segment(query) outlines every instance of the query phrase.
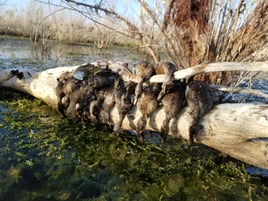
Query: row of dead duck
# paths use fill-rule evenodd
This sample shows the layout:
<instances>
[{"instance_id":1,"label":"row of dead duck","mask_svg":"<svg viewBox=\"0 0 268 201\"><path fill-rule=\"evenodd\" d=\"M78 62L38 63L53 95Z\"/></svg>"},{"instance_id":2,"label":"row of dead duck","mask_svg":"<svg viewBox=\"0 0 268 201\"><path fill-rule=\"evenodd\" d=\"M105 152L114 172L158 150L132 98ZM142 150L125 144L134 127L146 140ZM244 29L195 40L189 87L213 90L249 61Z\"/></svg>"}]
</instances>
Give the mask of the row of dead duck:
<instances>
[{"instance_id":1,"label":"row of dead duck","mask_svg":"<svg viewBox=\"0 0 268 201\"><path fill-rule=\"evenodd\" d=\"M190 136L189 138L191 143L201 127L199 122L200 118L210 110L215 103L215 94L205 82L197 81L192 78L188 80L174 80L173 73L178 69L174 64L167 62L160 62L155 67L148 62L142 61L135 66L135 75L139 82L137 83L130 80L123 80L120 73L112 71L107 65L105 68L89 64L83 65L79 67L73 72L66 73L59 77L56 91L58 99L58 108L62 115L81 119L100 122L108 124L114 124L113 128L115 133L118 134L122 132L121 126L124 118L130 114L134 105L139 110L141 116L133 127L133 131L136 132L138 141L143 144L144 134L148 118L160 107L164 110L166 117L160 132L161 138L161 142L165 144L169 129L169 123L171 119L177 116L186 104L190 109L190 115L192 116L193 122L189 132ZM149 80L154 74L165 74L167 79L162 83L150 83ZM117 108L119 115L119 121L114 123L111 121L110 112L113 107Z\"/></svg>"}]
</instances>

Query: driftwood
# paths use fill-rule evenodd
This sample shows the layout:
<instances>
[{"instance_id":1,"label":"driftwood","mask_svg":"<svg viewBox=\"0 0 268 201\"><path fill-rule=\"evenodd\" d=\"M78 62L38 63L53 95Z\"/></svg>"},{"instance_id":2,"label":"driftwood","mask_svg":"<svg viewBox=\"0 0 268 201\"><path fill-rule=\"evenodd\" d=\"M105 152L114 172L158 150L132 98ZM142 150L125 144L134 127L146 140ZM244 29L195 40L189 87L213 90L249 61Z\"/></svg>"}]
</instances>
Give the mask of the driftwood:
<instances>
[{"instance_id":1,"label":"driftwood","mask_svg":"<svg viewBox=\"0 0 268 201\"><path fill-rule=\"evenodd\" d=\"M204 128L201 135L198 138L198 142L220 151L242 161L255 166L268 169L268 104L220 104L215 106L212 110L201 119L202 124ZM58 83L57 78L64 73L73 71L80 66L73 66L71 67L60 67L46 70L38 73L28 69L1 70L0 75L0 87L9 88L33 95L35 97L56 108L58 102L55 90ZM175 137L182 137L189 140L189 130L192 120L189 114L189 109L187 106L180 114L169 123L169 134ZM268 71L268 63L223 63L228 66L227 70L249 70L253 68L256 71ZM162 109L158 109L147 121L146 129L151 130L159 131L165 119L165 114ZM183 78L203 72L209 72L220 71L217 69L211 69L211 66L221 66L219 62L218 64L208 64L208 70L204 64L201 71L200 67L194 67L200 70L190 70L186 69L189 73L181 76L179 72L175 73L175 78ZM125 80L139 81L131 73L125 71L121 64L115 64L108 65L113 71L122 75ZM122 124L122 129L132 129L132 125L136 123L137 119L140 117L141 113L134 108L131 112L133 118L126 117ZM115 107L110 110L110 115L113 123L118 122L119 118L117 108ZM19 79L16 75L18 72L23 73L23 78ZM157 82L166 80L162 78L157 80ZM224 68L219 69L224 71ZM241 66L238 68L235 66Z\"/></svg>"}]
</instances>

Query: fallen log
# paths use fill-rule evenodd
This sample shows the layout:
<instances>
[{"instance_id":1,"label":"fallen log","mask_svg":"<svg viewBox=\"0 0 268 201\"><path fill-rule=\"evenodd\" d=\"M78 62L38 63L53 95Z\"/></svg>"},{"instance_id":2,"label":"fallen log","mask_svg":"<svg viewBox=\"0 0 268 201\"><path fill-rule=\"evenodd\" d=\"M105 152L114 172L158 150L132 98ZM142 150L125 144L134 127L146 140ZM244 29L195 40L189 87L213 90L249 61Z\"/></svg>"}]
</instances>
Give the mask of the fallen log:
<instances>
[{"instance_id":1,"label":"fallen log","mask_svg":"<svg viewBox=\"0 0 268 201\"><path fill-rule=\"evenodd\" d=\"M202 132L197 139L198 142L220 151L244 162L262 168L268 169L268 104L236 104L221 104L217 105L207 114L201 120L203 127ZM31 95L56 108L58 101L55 90L58 83L57 79L63 74L67 72L72 72L80 66L73 66L71 67L60 67L46 70L41 72L37 72L28 69L2 70L0 73L0 87L9 88L17 90ZM169 134L175 137L180 137L189 140L189 131L192 121L191 115L189 113L189 108L185 107L177 116L170 121L169 126ZM165 116L164 110L159 107L147 121L146 129L150 130L159 131L164 122ZM130 115L123 120L122 129L131 130L137 124L137 120L141 115L137 109L133 108ZM113 64L109 66L113 71L123 75L123 79L137 80L129 72L125 72L120 64ZM118 110L114 106L110 111L111 121L115 124L119 119ZM267 62L262 65L262 70L268 70ZM18 71L24 75L20 79L17 75ZM247 70L246 64L243 64L243 70ZM248 66L252 67L252 63Z\"/></svg>"}]
</instances>

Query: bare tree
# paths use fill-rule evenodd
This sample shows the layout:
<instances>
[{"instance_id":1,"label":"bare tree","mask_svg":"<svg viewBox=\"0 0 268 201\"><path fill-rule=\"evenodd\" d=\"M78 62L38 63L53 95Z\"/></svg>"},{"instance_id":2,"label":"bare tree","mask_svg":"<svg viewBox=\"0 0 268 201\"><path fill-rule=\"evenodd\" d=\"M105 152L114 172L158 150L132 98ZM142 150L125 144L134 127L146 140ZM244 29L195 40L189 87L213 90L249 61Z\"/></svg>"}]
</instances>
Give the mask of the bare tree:
<instances>
[{"instance_id":1,"label":"bare tree","mask_svg":"<svg viewBox=\"0 0 268 201\"><path fill-rule=\"evenodd\" d=\"M148 54L154 62L158 62L160 59L158 52L159 52L159 44L158 46L154 39L155 31L155 23L150 25L152 27L146 26L140 26L134 21L137 20L137 16L141 18L147 18L147 13L143 15L138 15L135 17L131 18L120 13L121 12L116 11L115 6L108 1L103 0L97 1L93 4L89 3L83 3L82 1L70 0L62 0L61 3L63 4L57 4L52 1L44 2L46 1L38 1L40 2L49 4L71 10L76 11L82 15L83 15L92 21L99 30L101 27L113 31L118 34L128 37L135 40L140 48ZM155 12L149 11L152 15L148 17L151 18L155 15ZM135 4L142 3L142 0L140 0ZM104 23L105 20L111 23Z\"/></svg>"}]
</instances>

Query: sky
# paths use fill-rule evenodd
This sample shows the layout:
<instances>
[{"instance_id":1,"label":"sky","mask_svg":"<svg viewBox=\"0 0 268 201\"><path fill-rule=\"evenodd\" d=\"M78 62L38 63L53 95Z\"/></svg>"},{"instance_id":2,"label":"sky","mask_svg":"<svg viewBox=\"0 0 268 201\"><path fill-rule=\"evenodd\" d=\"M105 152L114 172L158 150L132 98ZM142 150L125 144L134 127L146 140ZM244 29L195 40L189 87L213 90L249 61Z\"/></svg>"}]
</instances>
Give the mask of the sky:
<instances>
[{"instance_id":1,"label":"sky","mask_svg":"<svg viewBox=\"0 0 268 201\"><path fill-rule=\"evenodd\" d=\"M40 2L33 0L0 0L0 4L6 4L3 6L1 6L0 15L4 13L2 12L9 11L13 11L10 13L21 14L22 11L23 12L29 13L29 9L34 8L30 4L35 5L34 7L38 8L40 4L45 17L48 16L54 9L53 5L49 7L44 4L41 4ZM109 2L109 4L111 4L115 6L116 12L129 19L133 22L138 24L140 21L140 7L138 2L137 4L137 0L103 0L103 2ZM87 3L95 5L94 4L95 2L99 2L101 0L78 0L78 1ZM154 0L146 0L150 7L154 7L158 1ZM71 12L67 11L69 17L74 15L82 17L82 15L77 12ZM62 2L59 0L40 0L38 1L49 2Z\"/></svg>"},{"instance_id":2,"label":"sky","mask_svg":"<svg viewBox=\"0 0 268 201\"><path fill-rule=\"evenodd\" d=\"M5 9L10 9L15 8L19 9L21 8L25 8L26 4L27 6L31 0L22 0L24 1L16 0L0 0L1 5L2 4L6 4L2 7Z\"/></svg>"},{"instance_id":3,"label":"sky","mask_svg":"<svg viewBox=\"0 0 268 201\"><path fill-rule=\"evenodd\" d=\"M136 0L107 0L107 2L111 2L115 7L118 12L124 15L131 15L134 17L138 17L140 13L140 7ZM15 10L21 11L26 10L32 2L34 2L38 5L41 4L36 1L32 0L0 0L0 4L3 3L6 5L2 6L1 5L1 9L6 10L17 9ZM158 1L154 0L146 0L146 2L151 6L149 7L154 7ZM101 0L79 0L82 2L89 2L89 3L94 5L94 2L98 2ZM60 2L60 0L50 0L52 2ZM48 2L49 0L39 0L41 1ZM102 1L105 2L105 0Z\"/></svg>"},{"instance_id":4,"label":"sky","mask_svg":"<svg viewBox=\"0 0 268 201\"><path fill-rule=\"evenodd\" d=\"M36 4L40 4L39 3L33 0L0 0L0 4L5 4L5 5L1 7L5 10L15 9L15 8L20 11L21 10L25 9L29 6L31 2L35 2ZM116 8L121 12L128 12L126 11L130 8L134 9L134 12L139 12L139 7L135 0L111 0L109 1L116 5ZM95 4L91 2L94 2L97 0L93 0L83 1L81 0L81 2L88 2L92 4ZM51 0L51 2L60 2L60 0ZM46 2L49 0L44 0L42 1ZM153 2L155 0L149 0ZM132 11L133 13L133 10Z\"/></svg>"}]
</instances>

